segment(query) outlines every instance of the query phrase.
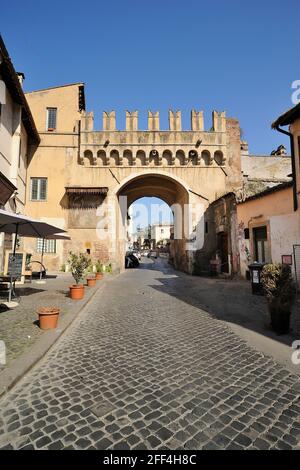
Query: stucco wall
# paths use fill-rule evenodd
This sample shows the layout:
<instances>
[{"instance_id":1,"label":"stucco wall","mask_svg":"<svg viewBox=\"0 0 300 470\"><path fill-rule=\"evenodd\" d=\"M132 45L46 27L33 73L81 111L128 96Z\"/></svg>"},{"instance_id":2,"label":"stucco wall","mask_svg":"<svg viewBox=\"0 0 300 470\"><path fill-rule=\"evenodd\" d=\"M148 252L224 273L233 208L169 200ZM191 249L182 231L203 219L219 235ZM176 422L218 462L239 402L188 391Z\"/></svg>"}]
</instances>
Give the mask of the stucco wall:
<instances>
[{"instance_id":1,"label":"stucco wall","mask_svg":"<svg viewBox=\"0 0 300 470\"><path fill-rule=\"evenodd\" d=\"M293 250L293 244L300 243L300 229L298 221L298 213L293 211L293 199L292 188L290 187L272 193L259 198L243 202L237 205L238 229L238 238L240 255L241 273L244 277L248 268L248 264L253 261L254 250L253 235L253 228L266 225L267 229L267 233L270 257L269 261L276 262L281 262L281 256L285 254L292 254ZM245 240L244 230L248 228L250 235L250 240ZM247 250L249 250L250 258L247 257Z\"/></svg>"}]
</instances>

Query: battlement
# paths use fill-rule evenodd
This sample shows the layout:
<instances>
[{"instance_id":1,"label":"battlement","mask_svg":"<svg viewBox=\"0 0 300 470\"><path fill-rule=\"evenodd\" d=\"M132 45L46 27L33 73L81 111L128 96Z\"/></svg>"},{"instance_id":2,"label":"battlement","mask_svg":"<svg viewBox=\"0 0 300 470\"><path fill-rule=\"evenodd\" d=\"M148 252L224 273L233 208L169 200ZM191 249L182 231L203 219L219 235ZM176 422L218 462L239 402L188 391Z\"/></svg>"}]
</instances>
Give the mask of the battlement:
<instances>
[{"instance_id":1,"label":"battlement","mask_svg":"<svg viewBox=\"0 0 300 470\"><path fill-rule=\"evenodd\" d=\"M197 111L193 109L191 112L191 125L189 130L182 130L181 110L174 111L170 109L168 113L169 127L166 131L185 132L205 132L204 125L204 115L203 111ZM208 132L226 132L226 112L219 112L214 110L212 113L212 124ZM102 117L102 131L117 131L116 124L116 112L114 111L104 111ZM138 111L126 111L126 125L125 132L135 132L139 131L138 120ZM154 112L149 110L148 113L148 126L147 131L150 132L165 131L160 128L160 115L158 110ZM81 132L90 132L94 130L94 116L92 112L86 112L82 114L81 121Z\"/></svg>"},{"instance_id":2,"label":"battlement","mask_svg":"<svg viewBox=\"0 0 300 470\"><path fill-rule=\"evenodd\" d=\"M233 141L236 145L236 158L240 160L240 130L239 123L236 119L226 118L225 112L212 111L212 125L208 131L204 130L204 111L191 110L191 130L182 130L181 110L169 110L168 114L169 122L169 130L160 130L160 117L158 111L148 111L148 130L138 130L138 111L130 111L126 110L125 130L116 130L116 111L103 111L103 130L94 130L94 116L92 112L84 113L81 118L80 135L79 164L89 166L175 166L182 167L187 165L209 167L226 165L229 144Z\"/></svg>"}]
</instances>

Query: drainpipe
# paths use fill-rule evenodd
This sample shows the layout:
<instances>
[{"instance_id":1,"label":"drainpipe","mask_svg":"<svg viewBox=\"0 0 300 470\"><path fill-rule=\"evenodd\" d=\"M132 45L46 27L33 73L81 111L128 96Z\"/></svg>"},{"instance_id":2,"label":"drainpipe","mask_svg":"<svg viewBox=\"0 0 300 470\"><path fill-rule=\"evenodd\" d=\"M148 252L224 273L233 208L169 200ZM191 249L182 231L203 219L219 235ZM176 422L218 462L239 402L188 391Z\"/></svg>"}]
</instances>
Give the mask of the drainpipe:
<instances>
[{"instance_id":1,"label":"drainpipe","mask_svg":"<svg viewBox=\"0 0 300 470\"><path fill-rule=\"evenodd\" d=\"M295 162L294 141L293 134L285 130L280 128L279 125L276 125L275 128L277 131L283 134L288 136L290 139L291 152L292 166L293 187L293 193L294 211L297 211L298 207L297 195L296 184L296 173Z\"/></svg>"}]
</instances>

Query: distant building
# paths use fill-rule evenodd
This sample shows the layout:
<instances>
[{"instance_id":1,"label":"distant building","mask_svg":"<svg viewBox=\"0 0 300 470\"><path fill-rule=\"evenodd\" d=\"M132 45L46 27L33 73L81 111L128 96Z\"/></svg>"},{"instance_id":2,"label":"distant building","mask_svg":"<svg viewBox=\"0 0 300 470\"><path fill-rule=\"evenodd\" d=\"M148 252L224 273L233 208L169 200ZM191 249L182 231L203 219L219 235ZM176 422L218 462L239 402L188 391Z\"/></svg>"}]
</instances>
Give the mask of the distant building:
<instances>
[{"instance_id":1,"label":"distant building","mask_svg":"<svg viewBox=\"0 0 300 470\"><path fill-rule=\"evenodd\" d=\"M173 228L173 225L164 223L162 224L156 223L158 224L152 224L151 227L151 239L154 240L156 246L160 245L163 246L167 244L170 240L171 236L171 232Z\"/></svg>"}]
</instances>

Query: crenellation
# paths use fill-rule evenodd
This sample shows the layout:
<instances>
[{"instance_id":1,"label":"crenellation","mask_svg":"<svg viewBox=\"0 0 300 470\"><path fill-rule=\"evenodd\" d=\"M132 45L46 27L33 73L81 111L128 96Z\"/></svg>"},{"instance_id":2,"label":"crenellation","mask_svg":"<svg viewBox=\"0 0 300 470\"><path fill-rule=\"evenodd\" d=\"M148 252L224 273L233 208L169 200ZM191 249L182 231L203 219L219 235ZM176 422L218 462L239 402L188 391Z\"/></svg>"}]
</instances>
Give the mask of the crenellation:
<instances>
[{"instance_id":1,"label":"crenellation","mask_svg":"<svg viewBox=\"0 0 300 470\"><path fill-rule=\"evenodd\" d=\"M226 115L225 111L221 112L215 111L215 109L212 113L212 127L214 132L226 132Z\"/></svg>"},{"instance_id":2,"label":"crenellation","mask_svg":"<svg viewBox=\"0 0 300 470\"><path fill-rule=\"evenodd\" d=\"M134 112L126 111L126 131L137 131L138 129L138 111L132 111Z\"/></svg>"},{"instance_id":3,"label":"crenellation","mask_svg":"<svg viewBox=\"0 0 300 470\"><path fill-rule=\"evenodd\" d=\"M148 113L148 131L158 131L160 130L159 117L159 111L153 112L149 110Z\"/></svg>"},{"instance_id":4,"label":"crenellation","mask_svg":"<svg viewBox=\"0 0 300 470\"><path fill-rule=\"evenodd\" d=\"M94 127L94 116L93 112L83 112L81 118L81 132L89 132L93 131Z\"/></svg>"},{"instance_id":5,"label":"crenellation","mask_svg":"<svg viewBox=\"0 0 300 470\"><path fill-rule=\"evenodd\" d=\"M181 119L181 111L178 110L176 111L169 110L169 130L172 131L180 131L182 130Z\"/></svg>"},{"instance_id":6,"label":"crenellation","mask_svg":"<svg viewBox=\"0 0 300 470\"><path fill-rule=\"evenodd\" d=\"M108 112L104 111L103 114L103 130L106 131L115 131L116 129L116 115L115 111L112 111Z\"/></svg>"},{"instance_id":7,"label":"crenellation","mask_svg":"<svg viewBox=\"0 0 300 470\"><path fill-rule=\"evenodd\" d=\"M194 131L204 131L204 115L203 111L198 111L198 112L193 109L191 112L191 130Z\"/></svg>"}]
</instances>

